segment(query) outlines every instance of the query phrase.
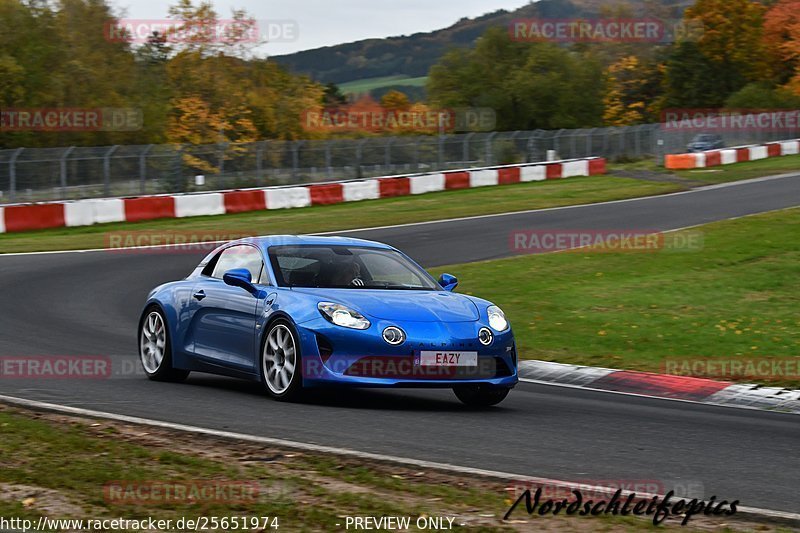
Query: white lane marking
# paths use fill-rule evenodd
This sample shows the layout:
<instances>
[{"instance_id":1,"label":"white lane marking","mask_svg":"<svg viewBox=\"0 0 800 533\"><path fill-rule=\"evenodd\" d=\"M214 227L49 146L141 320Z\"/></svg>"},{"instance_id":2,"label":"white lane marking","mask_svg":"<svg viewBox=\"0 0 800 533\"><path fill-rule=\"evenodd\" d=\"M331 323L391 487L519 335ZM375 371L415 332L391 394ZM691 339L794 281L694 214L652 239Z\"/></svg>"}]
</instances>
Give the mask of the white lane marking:
<instances>
[{"instance_id":1,"label":"white lane marking","mask_svg":"<svg viewBox=\"0 0 800 533\"><path fill-rule=\"evenodd\" d=\"M495 217L502 217L532 213L593 207L621 203L642 201L696 193L710 190L796 177L800 177L798 173L789 173L779 175L756 178L700 187L685 191L601 202L516 211L501 213L460 217L445 219L351 229L344 229L309 234L320 236L336 234L365 232L369 231L446 223ZM94 248L92 249L62 250L27 252L0 253L0 257L34 255L84 253L108 252L108 248ZM146 245L126 248L128 250L162 248L166 245ZM205 241L201 244L220 244L229 241L221 240L219 241ZM188 243L184 245L167 245L172 247L185 246L197 246L197 243ZM782 210L787 208L764 211L756 214ZM684 229L698 226L703 224L688 226Z\"/></svg>"},{"instance_id":2,"label":"white lane marking","mask_svg":"<svg viewBox=\"0 0 800 533\"><path fill-rule=\"evenodd\" d=\"M591 391L596 392L635 397L686 403L736 409L742 409L758 411L764 411L784 415L796 415L800 413L792 411L778 411L746 405L716 403L661 396L655 396L641 393L637 393L594 388L586 386L552 382L528 378L519 377L519 381L533 384Z\"/></svg>"},{"instance_id":3,"label":"white lane marking","mask_svg":"<svg viewBox=\"0 0 800 533\"><path fill-rule=\"evenodd\" d=\"M30 400L0 394L0 401L32 409L44 410L93 418L112 420L122 422L210 436L232 440L258 443L310 452L323 453L397 464L477 476L505 481L511 481L532 484L568 487L579 487L584 490L607 494L614 494L617 489L600 486L588 486L581 483L554 479L522 475L483 469L375 453L269 437L263 437L136 417ZM752 507L738 507L737 514L748 514L763 518L800 522L800 514ZM642 497L663 496L663 495L641 493Z\"/></svg>"}]
</instances>

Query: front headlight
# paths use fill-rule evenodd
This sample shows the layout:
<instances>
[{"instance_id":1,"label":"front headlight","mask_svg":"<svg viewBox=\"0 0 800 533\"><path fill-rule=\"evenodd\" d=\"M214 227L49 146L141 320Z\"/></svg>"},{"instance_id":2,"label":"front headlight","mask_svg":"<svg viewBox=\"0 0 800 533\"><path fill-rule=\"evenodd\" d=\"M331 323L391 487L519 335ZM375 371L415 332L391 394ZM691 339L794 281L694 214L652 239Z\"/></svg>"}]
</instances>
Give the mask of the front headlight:
<instances>
[{"instance_id":1,"label":"front headlight","mask_svg":"<svg viewBox=\"0 0 800 533\"><path fill-rule=\"evenodd\" d=\"M325 302L319 302L318 308L321 313L327 320L336 325L354 329L363 330L370 327L370 322L362 315L356 311L340 304Z\"/></svg>"},{"instance_id":2,"label":"front headlight","mask_svg":"<svg viewBox=\"0 0 800 533\"><path fill-rule=\"evenodd\" d=\"M506 330L509 326L507 321L503 312L498 306L492 305L487 308L487 312L488 316L489 324L493 329L499 332Z\"/></svg>"}]
</instances>

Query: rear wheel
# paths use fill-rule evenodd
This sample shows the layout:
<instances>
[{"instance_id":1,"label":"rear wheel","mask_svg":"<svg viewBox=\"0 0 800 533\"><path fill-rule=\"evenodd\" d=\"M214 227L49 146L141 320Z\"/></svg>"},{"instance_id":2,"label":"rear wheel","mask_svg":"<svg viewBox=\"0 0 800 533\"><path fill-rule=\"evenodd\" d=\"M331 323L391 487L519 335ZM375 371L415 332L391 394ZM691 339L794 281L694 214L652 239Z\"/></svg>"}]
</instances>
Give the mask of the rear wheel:
<instances>
[{"instance_id":1,"label":"rear wheel","mask_svg":"<svg viewBox=\"0 0 800 533\"><path fill-rule=\"evenodd\" d=\"M140 326L139 345L140 362L148 378L158 381L182 381L189 375L189 371L172 368L172 359L170 339L165 317L161 309L156 306L152 306L146 310Z\"/></svg>"},{"instance_id":2,"label":"rear wheel","mask_svg":"<svg viewBox=\"0 0 800 533\"><path fill-rule=\"evenodd\" d=\"M486 407L496 405L503 401L509 393L511 389L485 386L481 385L469 385L453 388L455 394L461 402L470 407Z\"/></svg>"},{"instance_id":3,"label":"rear wheel","mask_svg":"<svg viewBox=\"0 0 800 533\"><path fill-rule=\"evenodd\" d=\"M297 337L290 323L284 319L279 319L271 324L264 340L261 359L262 381L273 398L280 400L293 400L299 397L302 391L301 356Z\"/></svg>"}]
</instances>

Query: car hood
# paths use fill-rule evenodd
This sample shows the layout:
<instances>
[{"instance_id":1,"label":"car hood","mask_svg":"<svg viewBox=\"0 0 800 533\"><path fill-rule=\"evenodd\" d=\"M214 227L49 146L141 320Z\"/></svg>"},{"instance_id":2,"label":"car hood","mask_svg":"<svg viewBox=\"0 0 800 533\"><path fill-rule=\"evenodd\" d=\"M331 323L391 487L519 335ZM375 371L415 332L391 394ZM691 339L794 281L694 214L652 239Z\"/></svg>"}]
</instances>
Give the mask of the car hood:
<instances>
[{"instance_id":1,"label":"car hood","mask_svg":"<svg viewBox=\"0 0 800 533\"><path fill-rule=\"evenodd\" d=\"M345 305L369 317L398 322L408 321L427 322L453 322L476 321L480 316L476 305L467 297L459 294L443 291L386 290L293 288L294 291L318 297L320 301L329 301Z\"/></svg>"}]
</instances>

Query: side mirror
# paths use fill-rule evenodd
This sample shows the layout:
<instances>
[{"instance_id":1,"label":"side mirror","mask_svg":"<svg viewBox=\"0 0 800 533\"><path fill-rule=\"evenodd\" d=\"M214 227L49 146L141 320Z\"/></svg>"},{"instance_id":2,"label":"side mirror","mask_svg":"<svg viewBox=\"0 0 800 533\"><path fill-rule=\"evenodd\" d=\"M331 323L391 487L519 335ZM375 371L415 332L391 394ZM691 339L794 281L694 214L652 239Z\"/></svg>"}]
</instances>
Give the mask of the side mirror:
<instances>
[{"instance_id":1,"label":"side mirror","mask_svg":"<svg viewBox=\"0 0 800 533\"><path fill-rule=\"evenodd\" d=\"M444 273L439 277L438 283L447 291L452 292L458 286L458 281L456 277L446 273Z\"/></svg>"},{"instance_id":2,"label":"side mirror","mask_svg":"<svg viewBox=\"0 0 800 533\"><path fill-rule=\"evenodd\" d=\"M223 276L223 281L228 285L243 288L253 295L257 292L255 287L251 280L251 274L249 270L241 268L237 269L233 269L226 272Z\"/></svg>"}]
</instances>

